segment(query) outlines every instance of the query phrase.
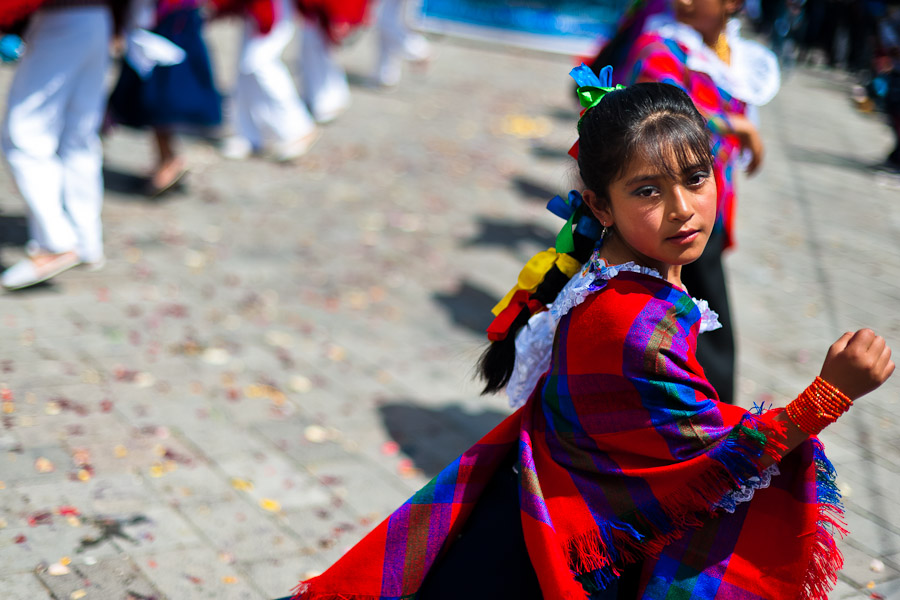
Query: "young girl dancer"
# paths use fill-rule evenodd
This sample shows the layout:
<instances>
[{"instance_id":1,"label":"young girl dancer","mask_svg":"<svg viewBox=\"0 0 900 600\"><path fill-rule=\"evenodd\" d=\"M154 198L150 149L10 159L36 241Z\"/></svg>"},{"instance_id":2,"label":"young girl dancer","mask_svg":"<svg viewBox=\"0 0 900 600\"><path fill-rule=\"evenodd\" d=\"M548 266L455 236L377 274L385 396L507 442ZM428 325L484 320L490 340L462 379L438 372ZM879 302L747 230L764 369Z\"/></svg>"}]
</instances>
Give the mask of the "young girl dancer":
<instances>
[{"instance_id":1,"label":"young girl dancer","mask_svg":"<svg viewBox=\"0 0 900 600\"><path fill-rule=\"evenodd\" d=\"M675 86L649 82L615 90L584 66L572 71L585 112L579 124L578 163L584 191L551 201L550 209L568 220L554 248L536 255L524 268L515 287L495 309L497 317L487 332L493 342L481 361L487 392L506 388L517 410L437 476L322 575L297 586L295 599L559 599L666 598L825 599L842 561L831 534L841 527L842 511L832 469L815 434L850 408L852 401L880 386L895 369L886 342L868 329L844 335L830 347L818 378L785 408L753 413L719 402L695 356L697 334L717 327L716 315L682 288L681 267L701 256L717 215L709 130L687 95Z\"/></svg>"},{"instance_id":2,"label":"young girl dancer","mask_svg":"<svg viewBox=\"0 0 900 600\"><path fill-rule=\"evenodd\" d=\"M714 168L718 191L718 207L716 223L703 255L685 268L681 277L692 292L705 299L718 314L723 328L700 339L697 350L698 359L723 402L734 403L735 342L722 255L733 245L734 220L736 203L735 180L737 170L744 161L750 175L759 168L763 155L763 144L754 122L757 108L772 100L781 85L777 57L761 44L740 37L740 21L733 17L741 7L741 0L633 0L622 18L617 35L605 46L596 59L597 69L611 63L616 70L618 83L629 84L647 81L670 83L684 89L709 123L716 152Z\"/></svg>"}]
</instances>

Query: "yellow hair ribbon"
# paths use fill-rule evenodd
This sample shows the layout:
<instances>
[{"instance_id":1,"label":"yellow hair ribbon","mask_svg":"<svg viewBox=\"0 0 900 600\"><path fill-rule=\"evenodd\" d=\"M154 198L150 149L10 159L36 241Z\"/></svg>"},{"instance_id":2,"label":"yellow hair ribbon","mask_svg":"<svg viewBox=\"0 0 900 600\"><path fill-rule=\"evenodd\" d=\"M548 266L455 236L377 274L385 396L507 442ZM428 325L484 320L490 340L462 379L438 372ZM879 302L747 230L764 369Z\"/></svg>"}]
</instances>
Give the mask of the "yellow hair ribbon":
<instances>
[{"instance_id":1,"label":"yellow hair ribbon","mask_svg":"<svg viewBox=\"0 0 900 600\"><path fill-rule=\"evenodd\" d=\"M578 261L567 254L558 254L555 248L550 248L535 255L528 261L519 274L517 284L493 307L492 312L495 316L500 314L508 305L516 292L522 290L534 292L544 279L547 274L555 264L559 270L570 278L581 269L581 265Z\"/></svg>"}]
</instances>

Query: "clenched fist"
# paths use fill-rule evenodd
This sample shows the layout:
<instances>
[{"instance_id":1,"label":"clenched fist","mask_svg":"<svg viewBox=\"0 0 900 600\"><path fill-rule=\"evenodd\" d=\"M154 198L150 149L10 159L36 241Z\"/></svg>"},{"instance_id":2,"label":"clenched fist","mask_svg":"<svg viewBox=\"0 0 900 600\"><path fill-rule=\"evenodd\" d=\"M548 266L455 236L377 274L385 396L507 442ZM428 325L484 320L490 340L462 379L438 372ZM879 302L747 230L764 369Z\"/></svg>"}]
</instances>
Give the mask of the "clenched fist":
<instances>
[{"instance_id":1,"label":"clenched fist","mask_svg":"<svg viewBox=\"0 0 900 600\"><path fill-rule=\"evenodd\" d=\"M862 329L855 332L846 332L829 348L820 373L820 377L835 386L852 400L856 399L876 389L890 377L896 367L891 358L891 351L883 337L877 335L870 329Z\"/></svg>"}]
</instances>

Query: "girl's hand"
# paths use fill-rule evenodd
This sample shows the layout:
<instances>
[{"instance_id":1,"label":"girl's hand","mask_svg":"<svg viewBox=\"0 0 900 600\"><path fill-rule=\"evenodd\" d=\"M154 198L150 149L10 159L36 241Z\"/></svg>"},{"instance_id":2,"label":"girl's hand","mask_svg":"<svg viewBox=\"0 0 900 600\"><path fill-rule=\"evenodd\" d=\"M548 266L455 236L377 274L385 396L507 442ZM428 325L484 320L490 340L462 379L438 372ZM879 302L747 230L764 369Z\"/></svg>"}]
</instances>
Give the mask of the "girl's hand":
<instances>
[{"instance_id":1,"label":"girl's hand","mask_svg":"<svg viewBox=\"0 0 900 600\"><path fill-rule=\"evenodd\" d=\"M829 349L820 373L820 377L835 386L852 400L856 399L876 389L890 377L896 367L891 358L891 350L881 336L877 336L871 329L862 329L854 333L848 332L841 336Z\"/></svg>"},{"instance_id":2,"label":"girl's hand","mask_svg":"<svg viewBox=\"0 0 900 600\"><path fill-rule=\"evenodd\" d=\"M757 171L763 160L764 149L762 139L758 131L751 121L745 117L740 115L729 115L729 119L731 123L733 130L740 140L742 149L749 150L751 154L751 159L747 167L747 171L748 175L752 175Z\"/></svg>"}]
</instances>

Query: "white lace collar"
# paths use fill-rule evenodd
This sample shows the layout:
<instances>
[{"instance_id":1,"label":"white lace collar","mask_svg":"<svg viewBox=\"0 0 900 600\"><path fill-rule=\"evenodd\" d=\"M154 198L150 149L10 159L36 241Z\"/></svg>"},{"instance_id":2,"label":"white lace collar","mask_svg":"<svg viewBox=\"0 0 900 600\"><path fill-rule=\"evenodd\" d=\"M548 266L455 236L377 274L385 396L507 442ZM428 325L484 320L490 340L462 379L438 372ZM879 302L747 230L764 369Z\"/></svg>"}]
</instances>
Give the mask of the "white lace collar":
<instances>
[{"instance_id":1,"label":"white lace collar","mask_svg":"<svg viewBox=\"0 0 900 600\"><path fill-rule=\"evenodd\" d=\"M532 316L525 327L518 332L515 342L516 356L513 372L506 388L511 408L517 408L523 405L534 390L540 377L550 366L554 336L560 319L571 310L585 301L587 297L604 287L597 284L598 280L607 281L624 272L636 272L666 281L656 269L642 266L634 262L610 265L600 257L597 250L581 271L570 280L547 311L540 312ZM706 300L691 298L701 312L700 333L721 328L717 313L710 309Z\"/></svg>"},{"instance_id":2,"label":"white lace collar","mask_svg":"<svg viewBox=\"0 0 900 600\"><path fill-rule=\"evenodd\" d=\"M576 274L563 289L549 309L557 321L574 307L584 302L588 295L599 289L594 283L598 280L608 281L623 272L632 272L654 277L661 280L666 281L656 269L640 265L632 261L626 263L611 265L598 255L600 250L596 250L589 261L585 265L580 274ZM718 320L718 314L710 308L706 300L690 297L701 312L700 333L714 330L722 327ZM682 290L689 294L688 290Z\"/></svg>"},{"instance_id":3,"label":"white lace collar","mask_svg":"<svg viewBox=\"0 0 900 600\"><path fill-rule=\"evenodd\" d=\"M731 52L731 64L724 63L709 46L703 43L702 36L692 26L676 21L671 15L661 14L649 18L643 32L657 34L664 38L674 40L688 48L687 65L690 70L707 73L718 87L737 99L750 105L761 106L773 99L780 87L780 72L777 59L773 52L759 43L740 37L740 22L733 18L727 24L725 33Z\"/></svg>"}]
</instances>

